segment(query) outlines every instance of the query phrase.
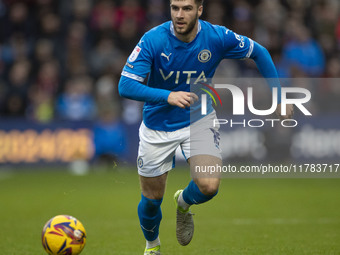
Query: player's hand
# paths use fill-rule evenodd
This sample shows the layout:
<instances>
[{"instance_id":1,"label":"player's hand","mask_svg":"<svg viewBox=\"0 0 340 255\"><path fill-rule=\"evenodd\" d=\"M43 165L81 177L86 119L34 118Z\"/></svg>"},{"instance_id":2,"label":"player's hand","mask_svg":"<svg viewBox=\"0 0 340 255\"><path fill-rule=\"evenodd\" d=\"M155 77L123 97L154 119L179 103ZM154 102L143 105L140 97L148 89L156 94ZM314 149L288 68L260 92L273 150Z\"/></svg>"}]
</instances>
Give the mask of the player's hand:
<instances>
[{"instance_id":1,"label":"player's hand","mask_svg":"<svg viewBox=\"0 0 340 255\"><path fill-rule=\"evenodd\" d=\"M195 94L191 92L177 91L179 92L171 92L168 97L168 103L171 105L177 106L184 109L184 108L189 107L190 107L190 105L194 104L194 102L198 101L198 96Z\"/></svg>"},{"instance_id":2,"label":"player's hand","mask_svg":"<svg viewBox=\"0 0 340 255\"><path fill-rule=\"evenodd\" d=\"M280 118L280 119L284 120L285 119L290 119L292 118L294 113L294 109L292 104L287 104L286 107L286 115L282 115L281 112L281 104L278 104L276 109L276 113Z\"/></svg>"}]
</instances>

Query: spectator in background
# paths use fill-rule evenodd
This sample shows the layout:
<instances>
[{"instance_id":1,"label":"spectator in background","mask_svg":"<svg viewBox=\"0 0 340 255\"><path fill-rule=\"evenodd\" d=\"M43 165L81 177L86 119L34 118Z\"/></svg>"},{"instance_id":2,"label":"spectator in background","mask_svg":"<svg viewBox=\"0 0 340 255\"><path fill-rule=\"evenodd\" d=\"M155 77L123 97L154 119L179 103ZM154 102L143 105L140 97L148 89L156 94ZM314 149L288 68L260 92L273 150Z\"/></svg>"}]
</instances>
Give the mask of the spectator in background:
<instances>
[{"instance_id":1,"label":"spectator in background","mask_svg":"<svg viewBox=\"0 0 340 255\"><path fill-rule=\"evenodd\" d=\"M26 40L31 41L36 38L35 21L28 7L24 2L20 1L15 1L7 10L7 15L3 19L0 24L0 41L5 41L10 38L15 34L21 34Z\"/></svg>"},{"instance_id":2,"label":"spectator in background","mask_svg":"<svg viewBox=\"0 0 340 255\"><path fill-rule=\"evenodd\" d=\"M218 0L214 0L212 1L211 1L207 10L206 19L207 21L212 23L215 24L224 24L225 22L224 17L225 19L225 11L224 6L222 2Z\"/></svg>"},{"instance_id":3,"label":"spectator in background","mask_svg":"<svg viewBox=\"0 0 340 255\"><path fill-rule=\"evenodd\" d=\"M88 36L88 29L83 22L75 21L70 24L68 28L68 33L64 43L64 48L63 65L65 72L65 74L69 77L77 75L83 75L87 74L89 70L88 65L89 59L88 55L90 51L90 46L87 40Z\"/></svg>"},{"instance_id":4,"label":"spectator in background","mask_svg":"<svg viewBox=\"0 0 340 255\"><path fill-rule=\"evenodd\" d=\"M34 86L36 86L38 90L40 90L48 94L53 97L58 92L60 88L59 83L60 83L59 72L59 67L58 63L55 59L51 59L51 60L45 62L40 65L37 73L36 80Z\"/></svg>"},{"instance_id":5,"label":"spectator in background","mask_svg":"<svg viewBox=\"0 0 340 255\"><path fill-rule=\"evenodd\" d=\"M63 36L60 17L56 14L49 11L45 11L40 15L38 17L38 27L39 27L35 50L34 61L36 61L36 66L33 66L37 76L37 71L44 62L54 60L58 62L58 78L61 80L64 75L64 72L62 68L62 57L65 50L63 47Z\"/></svg>"},{"instance_id":6,"label":"spectator in background","mask_svg":"<svg viewBox=\"0 0 340 255\"><path fill-rule=\"evenodd\" d=\"M339 15L340 1L324 0L322 1L316 1L316 2L312 9L312 14L313 18L310 26L313 30L315 35L320 43L327 57L330 58L334 55L334 49L336 49L336 42L334 34Z\"/></svg>"},{"instance_id":7,"label":"spectator in background","mask_svg":"<svg viewBox=\"0 0 340 255\"><path fill-rule=\"evenodd\" d=\"M95 151L95 163L103 163L112 166L112 162L121 161L127 156L126 154L128 150L127 145L127 135L120 115L121 109L117 88L117 79L112 75L105 74L100 77L95 84L95 90L98 112L93 131Z\"/></svg>"},{"instance_id":8,"label":"spectator in background","mask_svg":"<svg viewBox=\"0 0 340 255\"><path fill-rule=\"evenodd\" d=\"M340 18L339 16L338 20L335 33L336 37L337 47L338 52L340 49Z\"/></svg>"},{"instance_id":9,"label":"spectator in background","mask_svg":"<svg viewBox=\"0 0 340 255\"><path fill-rule=\"evenodd\" d=\"M122 161L126 155L127 151L127 135L124 128L123 124L120 120L118 113L119 111L119 107L111 106L106 106L99 109L98 115L98 119L95 123L94 130L95 161L101 163L105 163L111 166L114 162L118 161Z\"/></svg>"},{"instance_id":10,"label":"spectator in background","mask_svg":"<svg viewBox=\"0 0 340 255\"><path fill-rule=\"evenodd\" d=\"M20 60L27 59L31 56L32 50L32 45L30 42L26 41L26 39L23 34L19 33L13 33L7 40L4 44L0 53L1 59L7 68L11 65L16 61Z\"/></svg>"},{"instance_id":11,"label":"spectator in background","mask_svg":"<svg viewBox=\"0 0 340 255\"><path fill-rule=\"evenodd\" d=\"M14 63L14 65L10 68L8 80L8 87L6 96L5 101L4 114L8 116L14 117L18 117L25 116L26 110L28 103L27 93L29 86L29 75L31 67L30 63L25 60L21 60Z\"/></svg>"},{"instance_id":12,"label":"spectator in background","mask_svg":"<svg viewBox=\"0 0 340 255\"><path fill-rule=\"evenodd\" d=\"M326 78L339 78L340 76L340 57L339 55L335 55L330 59L329 60L327 63L325 75Z\"/></svg>"},{"instance_id":13,"label":"spectator in background","mask_svg":"<svg viewBox=\"0 0 340 255\"><path fill-rule=\"evenodd\" d=\"M54 99L52 95L42 90L36 89L38 88L34 87L30 89L29 98L29 102L30 102L27 108L27 115L28 119L38 122L42 123L46 123L52 121L54 117Z\"/></svg>"},{"instance_id":14,"label":"spectator in background","mask_svg":"<svg viewBox=\"0 0 340 255\"><path fill-rule=\"evenodd\" d=\"M117 19L116 6L115 1L105 0L99 0L94 4L93 9L91 15L91 27L96 37L97 38L98 38L102 35L110 35L112 36L113 31L115 31L117 27Z\"/></svg>"},{"instance_id":15,"label":"spectator in background","mask_svg":"<svg viewBox=\"0 0 340 255\"><path fill-rule=\"evenodd\" d=\"M95 118L96 110L96 106L94 97L92 95L92 79L88 76L83 75L83 76L74 77L67 81L65 88L61 95L58 96L56 104L56 113L59 118L65 120L73 121L92 120Z\"/></svg>"},{"instance_id":16,"label":"spectator in background","mask_svg":"<svg viewBox=\"0 0 340 255\"><path fill-rule=\"evenodd\" d=\"M89 63L92 71L92 73L95 77L99 77L100 75L108 73L112 73L118 75L120 74L121 64L124 58L124 56L121 52L116 46L114 42L111 38L107 37L102 37L97 43L90 54L90 59Z\"/></svg>"},{"instance_id":17,"label":"spectator in background","mask_svg":"<svg viewBox=\"0 0 340 255\"><path fill-rule=\"evenodd\" d=\"M98 108L102 109L106 107L105 106L114 108L114 106L119 107L119 99L117 86L118 82L115 78L115 76L106 74L99 77L99 78L95 84L95 88L96 100L98 107Z\"/></svg>"},{"instance_id":18,"label":"spectator in background","mask_svg":"<svg viewBox=\"0 0 340 255\"><path fill-rule=\"evenodd\" d=\"M339 55L334 55L327 63L325 75L325 79L322 80L322 85L319 89L318 97L315 97L318 101L319 108L323 111L328 113L333 112L338 112L340 108L340 88L339 84L340 70L340 59Z\"/></svg>"},{"instance_id":19,"label":"spectator in background","mask_svg":"<svg viewBox=\"0 0 340 255\"><path fill-rule=\"evenodd\" d=\"M75 0L73 1L72 2L72 8L71 6L72 12L70 16L71 16L69 20L72 21L80 21L84 23L88 26L90 25L90 20L91 8L92 8L91 4L91 0Z\"/></svg>"},{"instance_id":20,"label":"spectator in background","mask_svg":"<svg viewBox=\"0 0 340 255\"><path fill-rule=\"evenodd\" d=\"M35 65L40 66L42 63L53 60L54 58L54 46L51 40L42 38L38 40L37 40L35 49L34 56Z\"/></svg>"},{"instance_id":21,"label":"spectator in background","mask_svg":"<svg viewBox=\"0 0 340 255\"><path fill-rule=\"evenodd\" d=\"M142 33L144 31L146 23L145 15L145 11L140 4L140 1L136 0L127 0L123 1L121 6L118 8L116 13L117 17L117 26L119 31L119 27L123 25L127 20L132 21L135 25L136 23L137 31L138 33Z\"/></svg>"},{"instance_id":22,"label":"spectator in background","mask_svg":"<svg viewBox=\"0 0 340 255\"><path fill-rule=\"evenodd\" d=\"M4 115L6 99L7 89L8 89L5 82L0 77L0 117Z\"/></svg>"},{"instance_id":23,"label":"spectator in background","mask_svg":"<svg viewBox=\"0 0 340 255\"><path fill-rule=\"evenodd\" d=\"M146 30L148 30L155 26L164 22L169 19L168 18L167 15L164 14L167 13L165 5L168 2L166 2L162 0L149 0L147 3L146 13L146 17L147 23L145 29Z\"/></svg>"},{"instance_id":24,"label":"spectator in background","mask_svg":"<svg viewBox=\"0 0 340 255\"><path fill-rule=\"evenodd\" d=\"M232 16L233 14L233 29L238 32L237 33L250 37L252 36L253 24L253 20L252 13L251 4L249 3L245 0L239 0L234 2L234 6Z\"/></svg>"},{"instance_id":25,"label":"spectator in background","mask_svg":"<svg viewBox=\"0 0 340 255\"><path fill-rule=\"evenodd\" d=\"M143 103L132 100L126 99L121 100L120 96L118 94L118 78L113 75L107 75L107 74L100 77L97 81L95 85L96 99L98 109L103 109L106 107L114 109L118 109L122 113L118 116L125 124L132 125L139 125L140 121L142 117L142 109Z\"/></svg>"},{"instance_id":26,"label":"spectator in background","mask_svg":"<svg viewBox=\"0 0 340 255\"><path fill-rule=\"evenodd\" d=\"M145 11L141 6L138 0L125 0L119 8L118 8L116 13L117 17L117 31L120 39L119 42L120 42L119 47L127 54L129 54L131 49L135 46L144 30L146 25L145 21L146 21Z\"/></svg>"},{"instance_id":27,"label":"spectator in background","mask_svg":"<svg viewBox=\"0 0 340 255\"><path fill-rule=\"evenodd\" d=\"M283 47L283 51L282 60L284 65L280 65L279 73L289 77L320 77L324 73L325 67L325 57L322 49L317 41L311 37L310 31L299 21L292 18L287 24L288 36L288 41Z\"/></svg>"},{"instance_id":28,"label":"spectator in background","mask_svg":"<svg viewBox=\"0 0 340 255\"><path fill-rule=\"evenodd\" d=\"M270 51L275 52L280 51L282 47L283 27L282 27L287 18L287 12L285 8L280 4L279 0L264 0L257 6L256 10L255 19L256 23L255 28L255 40L266 46Z\"/></svg>"},{"instance_id":29,"label":"spectator in background","mask_svg":"<svg viewBox=\"0 0 340 255\"><path fill-rule=\"evenodd\" d=\"M38 19L39 28L38 32L39 34L38 38L42 38L51 40L53 42L54 46L57 46L61 41L62 34L61 29L61 22L60 17L56 14L52 12L47 12L41 14Z\"/></svg>"}]
</instances>

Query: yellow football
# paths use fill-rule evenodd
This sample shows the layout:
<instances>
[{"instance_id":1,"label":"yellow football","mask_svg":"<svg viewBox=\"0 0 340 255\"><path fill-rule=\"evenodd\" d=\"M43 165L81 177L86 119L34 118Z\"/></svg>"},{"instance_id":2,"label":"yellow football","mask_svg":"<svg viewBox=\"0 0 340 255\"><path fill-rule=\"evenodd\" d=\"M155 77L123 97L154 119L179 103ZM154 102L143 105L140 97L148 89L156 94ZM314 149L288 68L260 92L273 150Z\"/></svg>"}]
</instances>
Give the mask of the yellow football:
<instances>
[{"instance_id":1,"label":"yellow football","mask_svg":"<svg viewBox=\"0 0 340 255\"><path fill-rule=\"evenodd\" d=\"M45 225L42 232L42 244L47 253L51 255L75 255L80 254L84 247L86 243L86 232L84 227L80 221L73 217L68 215L59 215L50 219Z\"/></svg>"}]
</instances>

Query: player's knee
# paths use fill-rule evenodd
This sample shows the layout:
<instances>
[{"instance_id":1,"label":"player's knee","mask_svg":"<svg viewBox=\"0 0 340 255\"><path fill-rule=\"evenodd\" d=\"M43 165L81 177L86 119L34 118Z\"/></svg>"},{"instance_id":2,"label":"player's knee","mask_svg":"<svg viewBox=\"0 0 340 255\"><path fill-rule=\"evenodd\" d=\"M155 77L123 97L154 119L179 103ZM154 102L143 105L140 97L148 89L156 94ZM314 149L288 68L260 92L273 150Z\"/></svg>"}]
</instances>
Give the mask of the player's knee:
<instances>
[{"instance_id":1,"label":"player's knee","mask_svg":"<svg viewBox=\"0 0 340 255\"><path fill-rule=\"evenodd\" d=\"M198 187L201 192L205 195L209 196L213 196L217 194L219 188L220 180L217 178L195 178L194 181Z\"/></svg>"},{"instance_id":2,"label":"player's knee","mask_svg":"<svg viewBox=\"0 0 340 255\"><path fill-rule=\"evenodd\" d=\"M153 192L147 191L149 192L143 192L143 195L149 199L155 200L159 200L163 199L163 193L160 191L151 191Z\"/></svg>"},{"instance_id":3,"label":"player's knee","mask_svg":"<svg viewBox=\"0 0 340 255\"><path fill-rule=\"evenodd\" d=\"M216 195L218 191L218 187L210 186L211 185L206 185L205 187L204 185L201 191L204 195L210 196L214 196Z\"/></svg>"},{"instance_id":4,"label":"player's knee","mask_svg":"<svg viewBox=\"0 0 340 255\"><path fill-rule=\"evenodd\" d=\"M219 186L219 183L213 182L206 182L198 184L198 186L200 190L204 195L209 196L215 196L217 194Z\"/></svg>"}]
</instances>

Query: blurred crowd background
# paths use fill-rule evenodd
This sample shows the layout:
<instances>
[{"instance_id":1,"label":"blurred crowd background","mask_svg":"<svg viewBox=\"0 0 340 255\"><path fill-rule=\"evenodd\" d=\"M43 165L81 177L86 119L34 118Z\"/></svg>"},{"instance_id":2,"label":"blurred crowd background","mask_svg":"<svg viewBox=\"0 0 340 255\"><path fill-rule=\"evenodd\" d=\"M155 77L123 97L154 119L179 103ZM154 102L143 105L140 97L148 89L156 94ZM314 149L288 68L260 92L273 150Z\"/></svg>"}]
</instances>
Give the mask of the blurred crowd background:
<instances>
[{"instance_id":1,"label":"blurred crowd background","mask_svg":"<svg viewBox=\"0 0 340 255\"><path fill-rule=\"evenodd\" d=\"M145 31L170 19L169 12L169 0L0 0L0 121L11 118L22 118L42 123L58 120L77 121L88 120L98 124L98 132L113 132L115 139L121 141L126 134L121 134L123 124L140 124L142 103L120 98L118 94L117 86L121 71L129 55ZM223 25L236 32L249 37L266 47L270 52L281 76L289 78L304 77L340 78L340 0L205 0L203 19L215 24ZM321 106L333 111L340 111L340 85L335 82L328 82L314 88ZM254 77L259 76L256 66L250 61L227 60L222 63L218 72L231 77ZM125 148L117 146L116 154Z\"/></svg>"}]
</instances>

